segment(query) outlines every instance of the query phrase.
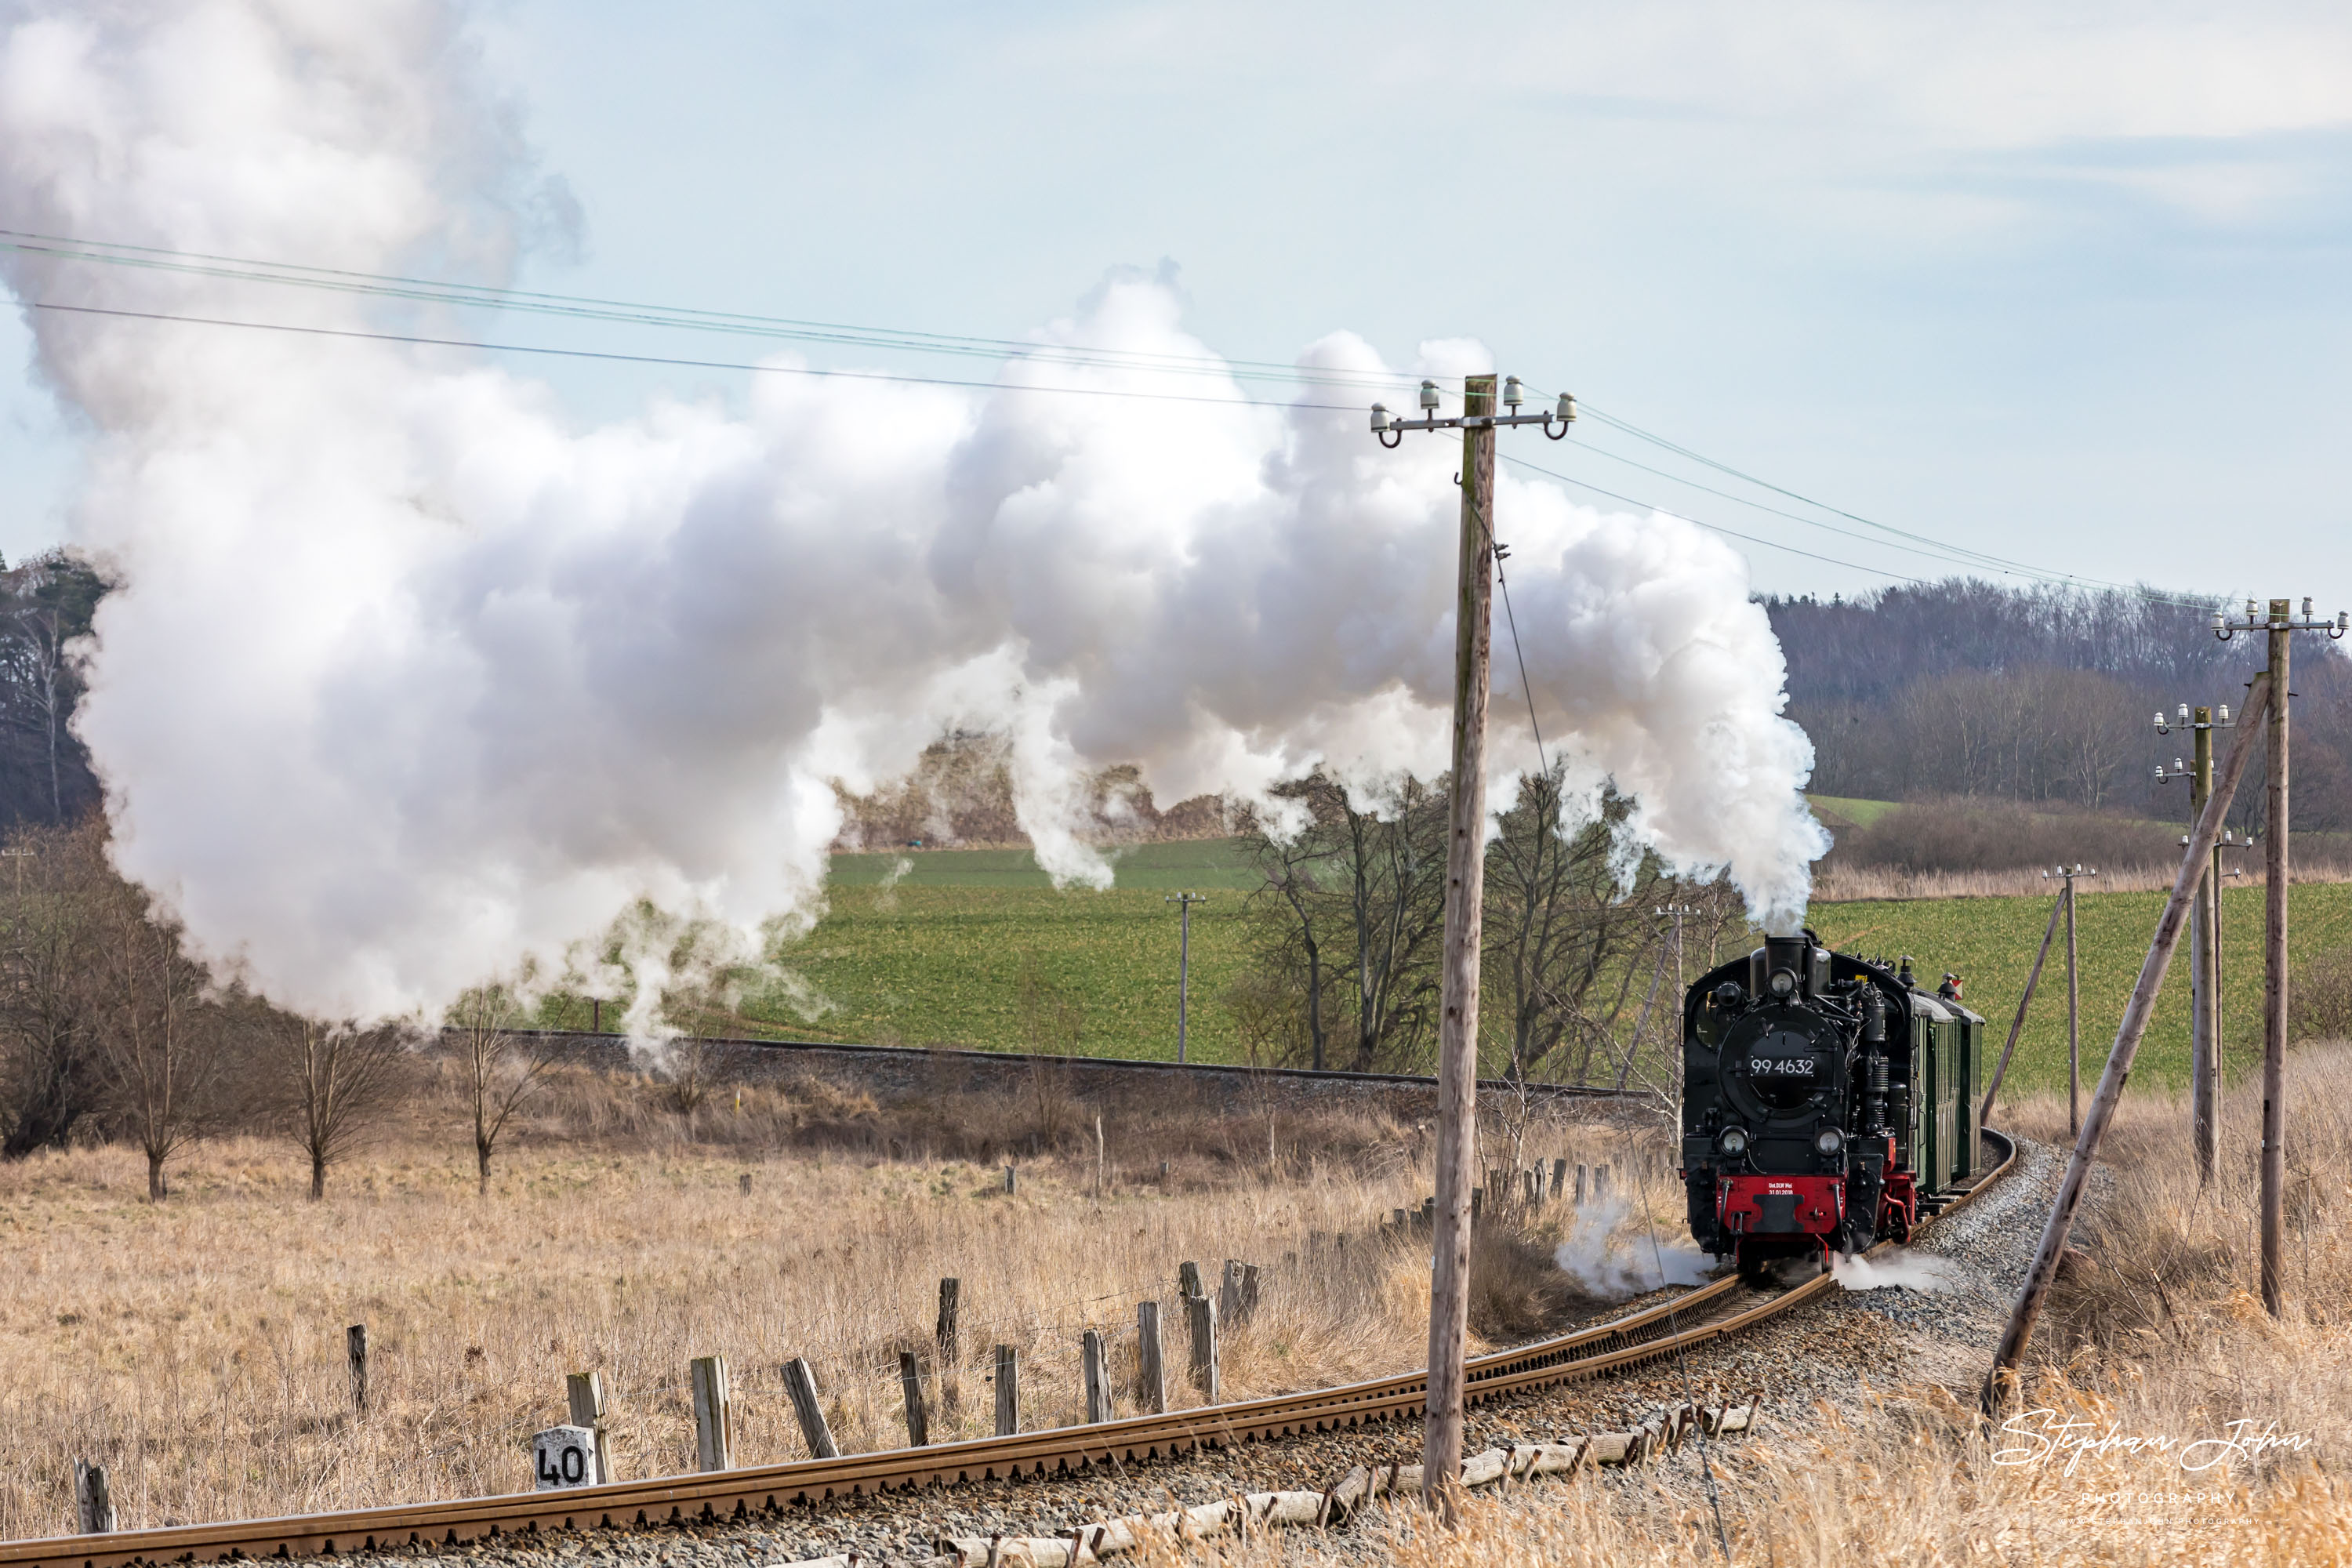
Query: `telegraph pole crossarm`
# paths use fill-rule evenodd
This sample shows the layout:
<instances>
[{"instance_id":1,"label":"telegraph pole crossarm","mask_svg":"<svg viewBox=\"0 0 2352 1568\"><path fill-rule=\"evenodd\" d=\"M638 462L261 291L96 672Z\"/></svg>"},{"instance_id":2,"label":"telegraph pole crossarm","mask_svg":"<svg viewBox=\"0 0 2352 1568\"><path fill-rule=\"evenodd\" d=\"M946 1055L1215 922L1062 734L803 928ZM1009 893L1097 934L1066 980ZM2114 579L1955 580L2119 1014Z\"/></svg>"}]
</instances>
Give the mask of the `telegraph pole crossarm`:
<instances>
[{"instance_id":1,"label":"telegraph pole crossarm","mask_svg":"<svg viewBox=\"0 0 2352 1568\"><path fill-rule=\"evenodd\" d=\"M2340 612L2333 622L2313 617L2311 598L2305 597L2299 620L2293 615L2290 599L2271 599L2266 616L2257 616L2257 601L2248 598L2244 621L2235 621L2217 609L2210 623L2215 637L2226 643L2239 631L2266 634L2269 706L2266 717L2264 1052L2263 1068L2263 1140L2260 1163L2261 1192L2260 1286L2264 1307L2274 1318L2282 1315L2284 1301L2284 1068L2288 988L2287 931L2290 875L2289 770L2289 678L2292 633L2319 631L2338 641L2352 629L2352 613Z\"/></svg>"},{"instance_id":2,"label":"telegraph pole crossarm","mask_svg":"<svg viewBox=\"0 0 2352 1568\"><path fill-rule=\"evenodd\" d=\"M1425 1404L1423 1500L1450 1522L1457 1518L1465 1429L1465 1357L1469 1286L1469 1208L1475 1180L1476 1060L1486 805L1485 734L1489 695L1492 583L1497 550L1493 523L1496 430L1538 425L1550 439L1564 439L1576 416L1575 399L1564 393L1549 413L1522 414L1527 392L1518 376L1503 378L1498 397L1496 375L1465 377L1462 414L1444 416L1436 383L1424 380L1418 394L1422 417L1401 420L1381 404L1371 407L1370 430L1384 447L1399 447L1405 430L1462 431L1455 675L1437 1075L1439 1102L1429 1348Z\"/></svg>"}]
</instances>

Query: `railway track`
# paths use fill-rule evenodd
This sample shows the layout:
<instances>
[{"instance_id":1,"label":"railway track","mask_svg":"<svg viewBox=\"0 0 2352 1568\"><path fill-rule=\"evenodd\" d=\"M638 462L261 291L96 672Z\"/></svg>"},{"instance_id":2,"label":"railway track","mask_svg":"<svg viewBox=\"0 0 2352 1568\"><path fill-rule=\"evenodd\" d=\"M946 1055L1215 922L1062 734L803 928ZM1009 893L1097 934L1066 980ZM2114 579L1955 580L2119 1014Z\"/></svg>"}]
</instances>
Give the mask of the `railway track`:
<instances>
[{"instance_id":1,"label":"railway track","mask_svg":"<svg viewBox=\"0 0 2352 1568\"><path fill-rule=\"evenodd\" d=\"M111 1568L115 1565L315 1555L418 1545L442 1547L493 1536L736 1517L851 1494L888 1492L977 1479L1082 1470L1095 1465L1171 1457L1195 1449L1349 1427L1423 1413L1426 1373L1413 1373L1331 1388L1116 1421L930 1447L593 1487L299 1516L0 1542L0 1568ZM1471 1360L1466 1398L1478 1404L1537 1387L1603 1375L1690 1349L1794 1309L1835 1287L1825 1273L1790 1288L1759 1286L1730 1277L1602 1324ZM1938 1213L1949 1213L2008 1174L2017 1163L2014 1141L1989 1128L1981 1134L2000 1160Z\"/></svg>"},{"instance_id":2,"label":"railway track","mask_svg":"<svg viewBox=\"0 0 2352 1568\"><path fill-rule=\"evenodd\" d=\"M989 1068L1037 1067L1181 1077L1226 1075L1256 1079L1436 1089L1436 1079L1424 1075L1266 1066L1223 1062L1180 1062L1145 1058L1048 1055L951 1047L916 1047L775 1038L705 1037L700 1046L774 1057L832 1056L885 1063L959 1063ZM587 1058L604 1056L625 1059L629 1043L625 1035L571 1030L517 1030L512 1033ZM1523 1087L1532 1097L1556 1099L1629 1100L1641 1098L1641 1091L1589 1085L1531 1081ZM1480 1079L1481 1091L1517 1093L1522 1087L1507 1079ZM460 1031L447 1029L443 1037L453 1037Z\"/></svg>"}]
</instances>

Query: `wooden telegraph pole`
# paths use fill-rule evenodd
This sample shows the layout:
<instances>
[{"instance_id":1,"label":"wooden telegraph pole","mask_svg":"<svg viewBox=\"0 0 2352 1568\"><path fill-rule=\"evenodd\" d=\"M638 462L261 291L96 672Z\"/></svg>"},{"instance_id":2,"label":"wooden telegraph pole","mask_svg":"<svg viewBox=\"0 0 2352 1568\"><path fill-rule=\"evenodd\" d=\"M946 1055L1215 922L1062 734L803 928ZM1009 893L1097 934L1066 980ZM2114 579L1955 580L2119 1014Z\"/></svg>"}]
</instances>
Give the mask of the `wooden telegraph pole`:
<instances>
[{"instance_id":1,"label":"wooden telegraph pole","mask_svg":"<svg viewBox=\"0 0 2352 1568\"><path fill-rule=\"evenodd\" d=\"M1370 428L1385 447L1399 445L1402 430L1459 428L1463 434L1456 617L1456 658L1441 996L1438 1143L1435 1180L1433 1276L1425 1409L1423 1498L1452 1521L1458 1503L1463 1447L1471 1202L1475 1182L1476 1057L1485 840L1485 735L1489 688L1491 580L1495 556L1493 499L1496 428L1538 423L1554 440L1564 437L1575 415L1573 397L1562 395L1555 414L1520 415L1524 391L1517 376L1504 383L1500 401L1510 412L1496 413L1496 378L1490 374L1466 377L1462 416L1442 419L1434 383L1421 386L1422 419L1403 422L1375 404Z\"/></svg>"},{"instance_id":2,"label":"wooden telegraph pole","mask_svg":"<svg viewBox=\"0 0 2352 1568\"><path fill-rule=\"evenodd\" d=\"M2218 1159L2218 1098L2220 1086L2219 926L2221 842L2217 842L2191 919L2191 1138L2201 1185L2210 1184ZM2235 727L2228 705L2191 707L2183 702L2173 721L2192 730L2193 752L2185 766L2177 759L2172 773L2158 767L2158 782L2185 776L2189 780L2193 821L2212 792L2213 731ZM2159 734L2172 731L2164 713L2156 714L2156 727Z\"/></svg>"},{"instance_id":3,"label":"wooden telegraph pole","mask_svg":"<svg viewBox=\"0 0 2352 1568\"><path fill-rule=\"evenodd\" d=\"M2313 617L2311 599L2305 598L2299 619L2286 598L2269 600L2267 616L2257 616L2256 601L2248 599L2244 621L2232 621L2221 611L2212 615L2211 630L2224 642L2240 631L2262 631L2267 636L2267 689L2271 698L2265 726L2266 752L2264 1045L2263 1068L2263 1140L2260 1161L2261 1215L2259 1277L2263 1305L2275 1317L2284 1310L2284 1063L2288 998L2287 931L2290 871L2289 759L2289 678L2292 633L2321 631L2335 640L2352 631L2352 614L2340 613L2333 622ZM2256 710L2250 700L2248 717Z\"/></svg>"},{"instance_id":4,"label":"wooden telegraph pole","mask_svg":"<svg viewBox=\"0 0 2352 1568\"><path fill-rule=\"evenodd\" d=\"M1490 537L1496 436L1491 426L1464 430L1458 573L1456 662L1441 998L1436 1215L1423 1460L1423 1496L1453 1514L1450 1482L1459 1472L1464 1438L1464 1394L1470 1237L1467 1210L1475 1180L1475 1098L1485 829L1485 736L1489 687L1492 541ZM1495 377L1471 377L1465 383L1465 415L1473 417L1494 413Z\"/></svg>"},{"instance_id":5,"label":"wooden telegraph pole","mask_svg":"<svg viewBox=\"0 0 2352 1568\"><path fill-rule=\"evenodd\" d=\"M2210 866L2221 819L2244 770L2252 746L2242 738L2228 758L2215 793L2198 818L2189 845L2121 1022L2116 1039L2066 1167L2038 1250L2000 1341L1982 1394L1985 1410L1991 1412L2008 1391L2062 1257L2103 1134L2118 1104L2168 966L2185 926L2193 897ZM2260 715L2273 694L2267 676L2256 680L2246 709L2249 716Z\"/></svg>"}]
</instances>

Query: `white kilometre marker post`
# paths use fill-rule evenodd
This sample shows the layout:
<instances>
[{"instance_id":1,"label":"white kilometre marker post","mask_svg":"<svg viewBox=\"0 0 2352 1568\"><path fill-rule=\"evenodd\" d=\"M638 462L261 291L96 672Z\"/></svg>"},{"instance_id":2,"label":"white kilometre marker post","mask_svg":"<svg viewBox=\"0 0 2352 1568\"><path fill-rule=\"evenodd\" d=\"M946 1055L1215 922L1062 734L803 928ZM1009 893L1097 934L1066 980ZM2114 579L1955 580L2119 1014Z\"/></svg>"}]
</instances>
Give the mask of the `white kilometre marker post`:
<instances>
[{"instance_id":1,"label":"white kilometre marker post","mask_svg":"<svg viewBox=\"0 0 2352 1568\"><path fill-rule=\"evenodd\" d=\"M1477 1024L1485 829L1485 733L1489 686L1491 581L1496 553L1492 515L1496 428L1539 423L1551 439L1564 438L1576 414L1573 396L1562 395L1553 413L1519 414L1525 392L1517 376L1505 379L1500 400L1508 412L1497 415L1495 375L1466 377L1462 416L1442 417L1437 385L1424 380L1420 392L1421 419L1401 420L1377 403L1370 413L1371 430L1384 447L1396 447L1406 430L1461 429L1463 436L1456 639L1457 650L1441 997L1438 1140L1423 1497L1450 1521L1455 1518L1462 1461L1469 1247L1468 1211L1476 1184L1475 1136Z\"/></svg>"}]
</instances>

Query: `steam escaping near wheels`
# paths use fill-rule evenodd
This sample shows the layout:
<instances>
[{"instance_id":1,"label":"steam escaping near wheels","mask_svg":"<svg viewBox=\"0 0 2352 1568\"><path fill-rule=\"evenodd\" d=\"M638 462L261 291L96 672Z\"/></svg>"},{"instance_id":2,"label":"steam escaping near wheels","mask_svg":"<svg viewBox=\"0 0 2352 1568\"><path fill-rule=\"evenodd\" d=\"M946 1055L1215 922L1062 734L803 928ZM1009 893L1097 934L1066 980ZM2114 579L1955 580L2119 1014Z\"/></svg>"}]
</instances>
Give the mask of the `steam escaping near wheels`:
<instances>
[{"instance_id":1,"label":"steam escaping near wheels","mask_svg":"<svg viewBox=\"0 0 2352 1568\"><path fill-rule=\"evenodd\" d=\"M72 531L122 584L101 608L79 727L105 784L119 867L173 906L200 948L283 1004L329 1017L429 1011L487 975L587 963L612 942L658 969L676 931L709 931L713 970L780 950L820 913L838 798L904 773L945 726L1008 736L1019 820L1058 882L1108 886L1081 784L1091 768L1131 762L1163 802L1221 790L1247 800L1320 763L1370 795L1402 769L1433 776L1447 759L1458 495L1446 441L1381 450L1363 430L1371 392L1321 384L1276 407L1183 331L1172 277L1116 271L1035 343L1100 352L1083 363L1010 360L984 391L774 374L751 376L745 408L656 395L636 417L584 428L522 370L464 351L334 334L466 338L478 320L362 291L276 287L173 265L112 268L19 250L0 262L17 300L138 316L28 310L41 373L90 437ZM499 285L572 203L540 174L461 4L357 0L320 10L244 0L164 0L142 6L19 11L0 38L0 227L179 251ZM1784 662L1736 552L1685 522L1597 512L1506 471L1496 517L1536 707L1586 806L1609 779L1637 802L1626 832L1685 872L1729 871L1760 920L1794 930L1824 837L1800 797L1812 752L1781 711ZM1533 758L1517 661L1497 652L1494 799ZM1334 332L1298 356L1317 374L1384 370L1368 343ZM1448 376L1488 366L1481 347L1430 342L1402 374ZM641 984L631 1027L654 1030L655 987ZM311 336L154 317L299 326Z\"/></svg>"},{"instance_id":2,"label":"steam escaping near wheels","mask_svg":"<svg viewBox=\"0 0 2352 1568\"><path fill-rule=\"evenodd\" d=\"M1879 1256L1835 1254L1831 1273L1842 1288L1853 1291L1901 1288L1926 1292L1943 1292L1957 1289L1965 1279L1961 1268L1940 1257L1897 1247Z\"/></svg>"}]
</instances>

